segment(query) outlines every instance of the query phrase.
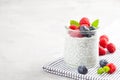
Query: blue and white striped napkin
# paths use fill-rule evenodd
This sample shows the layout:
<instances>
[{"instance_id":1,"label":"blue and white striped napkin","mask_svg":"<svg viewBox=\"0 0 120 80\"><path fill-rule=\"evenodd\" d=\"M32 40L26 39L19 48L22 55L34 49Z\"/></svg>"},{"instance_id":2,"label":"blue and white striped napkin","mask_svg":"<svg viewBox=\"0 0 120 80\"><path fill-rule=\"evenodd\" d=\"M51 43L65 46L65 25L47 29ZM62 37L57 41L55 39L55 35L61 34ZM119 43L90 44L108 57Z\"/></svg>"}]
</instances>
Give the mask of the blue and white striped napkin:
<instances>
[{"instance_id":1,"label":"blue and white striped napkin","mask_svg":"<svg viewBox=\"0 0 120 80\"><path fill-rule=\"evenodd\" d=\"M112 74L105 73L101 74L102 75L97 74L97 69L99 68L99 64L97 65L93 68L91 68L89 69L87 74L86 75L80 74L77 72L77 69L72 68L66 65L66 64L63 59L63 58L57 60L53 62L49 63L48 64L43 66L43 70L47 72L61 76L67 77L77 80L120 80L120 67L119 69L120 65L120 51L117 51L113 54L108 54L105 56L100 57L100 59L106 59L107 61L115 64L117 68L116 72L115 72Z\"/></svg>"}]
</instances>

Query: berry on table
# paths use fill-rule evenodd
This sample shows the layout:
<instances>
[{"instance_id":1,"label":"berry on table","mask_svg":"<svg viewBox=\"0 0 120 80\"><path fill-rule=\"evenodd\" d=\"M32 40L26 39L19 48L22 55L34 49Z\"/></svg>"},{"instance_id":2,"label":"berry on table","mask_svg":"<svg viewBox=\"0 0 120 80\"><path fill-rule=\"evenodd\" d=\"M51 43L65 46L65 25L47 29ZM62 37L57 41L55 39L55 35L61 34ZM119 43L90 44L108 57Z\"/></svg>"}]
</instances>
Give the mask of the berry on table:
<instances>
[{"instance_id":1,"label":"berry on table","mask_svg":"<svg viewBox=\"0 0 120 80\"><path fill-rule=\"evenodd\" d=\"M107 50L111 53L114 53L116 50L116 48L114 44L113 43L109 43L107 46Z\"/></svg>"},{"instance_id":2,"label":"berry on table","mask_svg":"<svg viewBox=\"0 0 120 80\"><path fill-rule=\"evenodd\" d=\"M100 46L102 46L104 48L106 48L108 43L108 41L104 38L102 38L102 40L101 38L99 42Z\"/></svg>"},{"instance_id":3,"label":"berry on table","mask_svg":"<svg viewBox=\"0 0 120 80\"><path fill-rule=\"evenodd\" d=\"M108 66L110 69L108 73L112 74L113 73L116 71L116 67L113 63L109 63L105 66Z\"/></svg>"},{"instance_id":4,"label":"berry on table","mask_svg":"<svg viewBox=\"0 0 120 80\"><path fill-rule=\"evenodd\" d=\"M87 74L88 73L88 69L84 66L79 66L78 69L78 73L83 74Z\"/></svg>"},{"instance_id":5,"label":"berry on table","mask_svg":"<svg viewBox=\"0 0 120 80\"><path fill-rule=\"evenodd\" d=\"M101 35L100 38L100 40L104 38L108 41L109 41L109 40L108 36L104 34L105 35Z\"/></svg>"},{"instance_id":6,"label":"berry on table","mask_svg":"<svg viewBox=\"0 0 120 80\"><path fill-rule=\"evenodd\" d=\"M99 68L97 71L98 74L100 74L104 73L104 69L103 68Z\"/></svg>"},{"instance_id":7,"label":"berry on table","mask_svg":"<svg viewBox=\"0 0 120 80\"><path fill-rule=\"evenodd\" d=\"M108 73L110 71L110 67L109 66L105 66L103 67L104 71L104 72Z\"/></svg>"},{"instance_id":8,"label":"berry on table","mask_svg":"<svg viewBox=\"0 0 120 80\"><path fill-rule=\"evenodd\" d=\"M107 65L108 63L106 59L102 59L102 61L101 59L99 63L101 68L102 67L103 67Z\"/></svg>"},{"instance_id":9,"label":"berry on table","mask_svg":"<svg viewBox=\"0 0 120 80\"><path fill-rule=\"evenodd\" d=\"M99 53L100 57L101 55L105 55L107 52L103 47L99 46Z\"/></svg>"}]
</instances>

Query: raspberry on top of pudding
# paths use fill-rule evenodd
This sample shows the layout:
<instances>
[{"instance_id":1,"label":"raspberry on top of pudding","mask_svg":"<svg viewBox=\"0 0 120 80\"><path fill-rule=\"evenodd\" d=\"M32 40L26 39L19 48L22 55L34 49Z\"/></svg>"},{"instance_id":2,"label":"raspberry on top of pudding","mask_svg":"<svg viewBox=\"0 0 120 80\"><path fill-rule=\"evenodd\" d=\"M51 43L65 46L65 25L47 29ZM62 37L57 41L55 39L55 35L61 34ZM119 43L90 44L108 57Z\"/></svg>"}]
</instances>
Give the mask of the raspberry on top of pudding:
<instances>
[{"instance_id":1,"label":"raspberry on top of pudding","mask_svg":"<svg viewBox=\"0 0 120 80\"><path fill-rule=\"evenodd\" d=\"M98 27L99 20L97 18L96 20L91 23L93 24L90 24L90 22L88 18L84 17L78 22L74 20L70 20L70 26L67 28L69 29L68 32L71 37L75 37L79 38L86 37L92 37L95 33L95 31Z\"/></svg>"}]
</instances>

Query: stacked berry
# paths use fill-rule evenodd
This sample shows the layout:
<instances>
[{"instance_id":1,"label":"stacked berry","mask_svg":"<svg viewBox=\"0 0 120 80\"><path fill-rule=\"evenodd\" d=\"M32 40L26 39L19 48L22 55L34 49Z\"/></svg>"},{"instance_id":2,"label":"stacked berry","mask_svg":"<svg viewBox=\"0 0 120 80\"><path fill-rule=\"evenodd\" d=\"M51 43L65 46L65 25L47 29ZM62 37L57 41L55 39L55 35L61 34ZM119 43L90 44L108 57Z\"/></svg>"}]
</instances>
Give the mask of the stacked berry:
<instances>
[{"instance_id":1,"label":"stacked berry","mask_svg":"<svg viewBox=\"0 0 120 80\"><path fill-rule=\"evenodd\" d=\"M99 60L101 61L99 62L100 68L98 68L97 73L100 74L107 73L111 74L115 72L116 70L116 66L112 63L107 63L109 62L105 59L101 59L103 60ZM86 66L79 66L78 69L78 73L83 74L87 74L88 72L88 68L87 70Z\"/></svg>"},{"instance_id":2,"label":"stacked berry","mask_svg":"<svg viewBox=\"0 0 120 80\"><path fill-rule=\"evenodd\" d=\"M112 63L108 63L107 60L103 59L104 60L100 60L99 65L100 63L100 67L97 71L98 74L101 74L105 72L106 73L112 74L113 73L116 71L116 66Z\"/></svg>"},{"instance_id":3,"label":"stacked berry","mask_svg":"<svg viewBox=\"0 0 120 80\"><path fill-rule=\"evenodd\" d=\"M104 55L108 52L107 51L110 53L114 53L116 51L116 47L115 46L113 43L109 43L109 39L107 35L102 35L101 37L100 35L99 42L99 55L102 56L100 55Z\"/></svg>"},{"instance_id":4,"label":"stacked berry","mask_svg":"<svg viewBox=\"0 0 120 80\"><path fill-rule=\"evenodd\" d=\"M90 37L94 35L95 35L95 31L98 27L99 20L98 19L92 22L92 24L90 24L90 22L88 18L84 17L78 22L74 20L71 20L70 23L69 30L70 28L69 33L69 35L73 37Z\"/></svg>"}]
</instances>

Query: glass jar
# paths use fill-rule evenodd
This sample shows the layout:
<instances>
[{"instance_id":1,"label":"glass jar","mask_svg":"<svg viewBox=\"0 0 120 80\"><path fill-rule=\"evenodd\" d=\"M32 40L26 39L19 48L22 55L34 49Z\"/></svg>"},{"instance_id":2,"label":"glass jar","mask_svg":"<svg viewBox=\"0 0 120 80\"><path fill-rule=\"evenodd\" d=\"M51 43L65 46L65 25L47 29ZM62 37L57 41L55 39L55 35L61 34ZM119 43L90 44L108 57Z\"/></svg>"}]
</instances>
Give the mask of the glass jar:
<instances>
[{"instance_id":1,"label":"glass jar","mask_svg":"<svg viewBox=\"0 0 120 80\"><path fill-rule=\"evenodd\" d=\"M89 31L85 32L80 32L79 30L75 30L67 29L67 34L65 38L65 42L64 55L64 60L66 63L67 64L72 67L76 68L81 65L83 65L87 67L87 68L91 68L95 66L97 64L98 60L98 41L97 30L92 30L88 32ZM82 34L86 33L88 34L87 36Z\"/></svg>"}]
</instances>

